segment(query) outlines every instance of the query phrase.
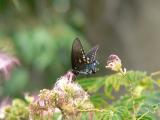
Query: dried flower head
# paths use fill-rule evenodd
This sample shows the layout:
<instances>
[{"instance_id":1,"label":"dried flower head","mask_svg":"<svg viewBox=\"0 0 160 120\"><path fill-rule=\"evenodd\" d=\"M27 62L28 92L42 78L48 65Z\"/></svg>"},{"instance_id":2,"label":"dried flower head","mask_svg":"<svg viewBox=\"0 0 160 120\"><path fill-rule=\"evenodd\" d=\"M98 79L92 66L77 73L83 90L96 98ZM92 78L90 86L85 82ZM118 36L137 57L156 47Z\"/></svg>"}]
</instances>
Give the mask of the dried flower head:
<instances>
[{"instance_id":1,"label":"dried flower head","mask_svg":"<svg viewBox=\"0 0 160 120\"><path fill-rule=\"evenodd\" d=\"M3 76L6 80L9 79L11 70L17 65L20 65L20 63L18 59L5 53L0 53L0 73L1 71Z\"/></svg>"}]
</instances>

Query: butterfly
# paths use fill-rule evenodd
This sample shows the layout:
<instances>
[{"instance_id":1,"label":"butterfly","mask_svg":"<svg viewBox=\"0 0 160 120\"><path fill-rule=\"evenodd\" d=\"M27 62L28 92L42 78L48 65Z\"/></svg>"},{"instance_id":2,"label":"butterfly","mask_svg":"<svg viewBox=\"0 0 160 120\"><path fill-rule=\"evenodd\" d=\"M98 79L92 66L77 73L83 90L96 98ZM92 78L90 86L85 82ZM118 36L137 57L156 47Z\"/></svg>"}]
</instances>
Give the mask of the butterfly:
<instances>
[{"instance_id":1,"label":"butterfly","mask_svg":"<svg viewBox=\"0 0 160 120\"><path fill-rule=\"evenodd\" d=\"M97 60L96 59L96 54L99 47L97 46L96 46L92 48L86 53L84 51L83 47L79 38L76 38L73 43L72 48L71 56L72 68L73 73L77 75L80 74L86 74L84 75L96 73L97 69L98 71L97 67L97 64L99 64Z\"/></svg>"}]
</instances>

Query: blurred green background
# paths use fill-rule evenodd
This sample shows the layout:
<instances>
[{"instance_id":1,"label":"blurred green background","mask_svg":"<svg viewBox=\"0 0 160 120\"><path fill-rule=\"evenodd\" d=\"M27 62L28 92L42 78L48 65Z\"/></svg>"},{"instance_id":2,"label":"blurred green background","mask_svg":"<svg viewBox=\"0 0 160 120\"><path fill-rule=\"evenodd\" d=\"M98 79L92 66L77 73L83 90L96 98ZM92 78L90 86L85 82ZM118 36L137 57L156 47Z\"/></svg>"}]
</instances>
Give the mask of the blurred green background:
<instances>
[{"instance_id":1,"label":"blurred green background","mask_svg":"<svg viewBox=\"0 0 160 120\"><path fill-rule=\"evenodd\" d=\"M160 18L159 11L160 2L155 0L151 1L127 0L82 0L78 1L74 0L0 0L0 50L17 56L21 62L21 67L14 70L9 81L4 81L0 88L0 97L5 96L11 96L13 97L22 95L26 92L37 91L43 88L51 88L58 77L62 75L71 68L70 60L70 56L72 43L75 37L79 37L84 45L85 50L87 50L92 46L99 44L101 49L98 52L98 58L101 64L100 65L101 70L96 75L104 75L108 72L104 68L107 56L112 53L118 54L123 61L126 68L131 69L145 70L151 72L159 69L159 63L160 55L154 53L160 50L159 43L160 33L159 35L160 27Z\"/></svg>"},{"instance_id":2,"label":"blurred green background","mask_svg":"<svg viewBox=\"0 0 160 120\"><path fill-rule=\"evenodd\" d=\"M41 89L46 88L53 88L54 83L57 79L71 68L71 60L70 58L72 43L75 37L79 37L84 45L85 49L89 47L89 42L86 41L85 32L85 18L81 10L75 6L74 7L75 2L71 0L34 0L14 0L8 1L4 0L0 0L0 50L7 53L17 56L21 63L21 66L14 70L9 81L4 81L0 87L0 97L4 96L17 97L21 96L27 92L33 93Z\"/></svg>"},{"instance_id":3,"label":"blurred green background","mask_svg":"<svg viewBox=\"0 0 160 120\"><path fill-rule=\"evenodd\" d=\"M49 1L39 0L35 1L31 0L14 0L12 1L0 0L0 12L1 10L0 19L0 45L1 51L10 53L17 56L20 60L22 66L13 71L11 78L0 86L0 96L16 96L23 95L23 93L31 91L35 91L43 88L52 87L55 80L71 68L70 61L71 46L74 38L78 36L84 40L84 17L82 13L76 8L71 8L72 1L68 0L47 0Z\"/></svg>"}]
</instances>

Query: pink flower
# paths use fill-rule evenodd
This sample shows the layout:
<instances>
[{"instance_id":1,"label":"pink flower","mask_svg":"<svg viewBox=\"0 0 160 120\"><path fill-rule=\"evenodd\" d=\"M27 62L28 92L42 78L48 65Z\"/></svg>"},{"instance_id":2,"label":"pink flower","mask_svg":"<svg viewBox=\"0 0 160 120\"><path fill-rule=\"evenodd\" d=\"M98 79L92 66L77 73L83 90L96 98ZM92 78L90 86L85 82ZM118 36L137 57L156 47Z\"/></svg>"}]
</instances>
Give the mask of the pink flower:
<instances>
[{"instance_id":1,"label":"pink flower","mask_svg":"<svg viewBox=\"0 0 160 120\"><path fill-rule=\"evenodd\" d=\"M120 70L122 66L120 58L116 55L112 54L108 57L107 62L107 66L105 67L114 71L119 71Z\"/></svg>"},{"instance_id":2,"label":"pink flower","mask_svg":"<svg viewBox=\"0 0 160 120\"><path fill-rule=\"evenodd\" d=\"M63 111L63 114L65 110L65 115L67 115L71 117L80 115L79 112L79 108L87 110L88 109L94 108L93 104L90 101L88 93L85 91L83 89L74 79L75 79L75 75L70 71L68 71L65 75L58 79L53 89L57 94L57 96L56 107Z\"/></svg>"},{"instance_id":3,"label":"pink flower","mask_svg":"<svg viewBox=\"0 0 160 120\"><path fill-rule=\"evenodd\" d=\"M71 82L74 81L75 77L75 74L73 72L69 71L62 77L66 77L68 80L69 81Z\"/></svg>"},{"instance_id":4,"label":"pink flower","mask_svg":"<svg viewBox=\"0 0 160 120\"><path fill-rule=\"evenodd\" d=\"M20 63L18 59L12 56L10 56L5 53L2 53L1 51L0 56L0 72L1 72L3 76L6 80L10 78L10 73L13 68L17 65L20 65Z\"/></svg>"}]
</instances>

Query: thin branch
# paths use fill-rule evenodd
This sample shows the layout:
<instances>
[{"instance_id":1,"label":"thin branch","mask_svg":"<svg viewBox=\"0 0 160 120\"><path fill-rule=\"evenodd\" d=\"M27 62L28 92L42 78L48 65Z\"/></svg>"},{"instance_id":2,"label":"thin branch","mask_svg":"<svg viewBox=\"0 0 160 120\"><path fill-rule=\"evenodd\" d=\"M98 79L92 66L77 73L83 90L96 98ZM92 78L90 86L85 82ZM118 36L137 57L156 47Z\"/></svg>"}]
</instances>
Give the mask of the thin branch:
<instances>
[{"instance_id":1,"label":"thin branch","mask_svg":"<svg viewBox=\"0 0 160 120\"><path fill-rule=\"evenodd\" d=\"M94 108L96 109L78 109L79 112L106 112L108 110L102 109L98 109Z\"/></svg>"}]
</instances>

